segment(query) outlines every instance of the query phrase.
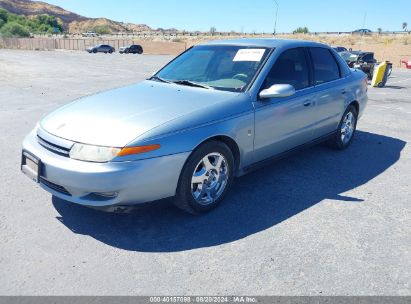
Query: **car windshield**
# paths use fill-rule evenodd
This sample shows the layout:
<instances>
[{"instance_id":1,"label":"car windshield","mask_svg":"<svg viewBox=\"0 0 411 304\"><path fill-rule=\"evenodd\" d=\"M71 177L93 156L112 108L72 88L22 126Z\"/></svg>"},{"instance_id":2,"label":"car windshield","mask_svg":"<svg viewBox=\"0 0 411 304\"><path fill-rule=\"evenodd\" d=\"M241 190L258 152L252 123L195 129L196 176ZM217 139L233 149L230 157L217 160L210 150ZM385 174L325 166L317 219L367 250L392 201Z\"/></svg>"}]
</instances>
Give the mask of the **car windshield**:
<instances>
[{"instance_id":1,"label":"car windshield","mask_svg":"<svg viewBox=\"0 0 411 304\"><path fill-rule=\"evenodd\" d=\"M243 91L251 82L269 53L270 49L262 47L250 47L227 45L205 45L203 46L196 46L186 52L166 66L150 79L159 81L176 83L180 85L185 85L229 91Z\"/></svg>"}]
</instances>

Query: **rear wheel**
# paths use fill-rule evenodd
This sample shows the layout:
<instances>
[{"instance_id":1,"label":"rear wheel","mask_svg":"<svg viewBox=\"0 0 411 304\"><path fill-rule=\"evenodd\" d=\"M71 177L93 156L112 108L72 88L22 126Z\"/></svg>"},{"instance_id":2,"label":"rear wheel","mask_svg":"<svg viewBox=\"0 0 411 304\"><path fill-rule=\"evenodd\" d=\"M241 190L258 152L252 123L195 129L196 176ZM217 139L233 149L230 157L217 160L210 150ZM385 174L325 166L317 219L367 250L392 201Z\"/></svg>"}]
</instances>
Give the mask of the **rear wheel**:
<instances>
[{"instance_id":1,"label":"rear wheel","mask_svg":"<svg viewBox=\"0 0 411 304\"><path fill-rule=\"evenodd\" d=\"M228 191L232 183L234 176L234 158L232 153L228 146L221 142L217 141L211 141L204 144L194 151L187 161L182 171L180 178L174 203L177 207L192 214L197 214L204 213L218 206Z\"/></svg>"},{"instance_id":2,"label":"rear wheel","mask_svg":"<svg viewBox=\"0 0 411 304\"><path fill-rule=\"evenodd\" d=\"M330 146L334 148L339 150L343 150L347 148L351 143L354 137L356 130L358 115L356 108L352 105L350 105L345 112L341 120L336 133L329 141Z\"/></svg>"}]
</instances>

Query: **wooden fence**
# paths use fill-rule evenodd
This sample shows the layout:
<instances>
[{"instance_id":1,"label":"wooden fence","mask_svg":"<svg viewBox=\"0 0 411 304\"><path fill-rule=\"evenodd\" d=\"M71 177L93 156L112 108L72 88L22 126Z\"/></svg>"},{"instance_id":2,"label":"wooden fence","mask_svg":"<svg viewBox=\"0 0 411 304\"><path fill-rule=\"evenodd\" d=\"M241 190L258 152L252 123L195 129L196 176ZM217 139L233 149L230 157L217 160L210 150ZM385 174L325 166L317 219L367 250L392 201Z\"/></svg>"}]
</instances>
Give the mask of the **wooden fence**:
<instances>
[{"instance_id":1,"label":"wooden fence","mask_svg":"<svg viewBox=\"0 0 411 304\"><path fill-rule=\"evenodd\" d=\"M138 44L142 45L145 54L177 55L184 51L187 47L186 43L182 42L147 41L143 41L126 39L111 39L109 40L96 38L76 39L52 38L0 38L0 48L31 50L54 50L59 49L84 51L89 47L99 44L108 44L112 46L117 50L123 46L134 44Z\"/></svg>"}]
</instances>

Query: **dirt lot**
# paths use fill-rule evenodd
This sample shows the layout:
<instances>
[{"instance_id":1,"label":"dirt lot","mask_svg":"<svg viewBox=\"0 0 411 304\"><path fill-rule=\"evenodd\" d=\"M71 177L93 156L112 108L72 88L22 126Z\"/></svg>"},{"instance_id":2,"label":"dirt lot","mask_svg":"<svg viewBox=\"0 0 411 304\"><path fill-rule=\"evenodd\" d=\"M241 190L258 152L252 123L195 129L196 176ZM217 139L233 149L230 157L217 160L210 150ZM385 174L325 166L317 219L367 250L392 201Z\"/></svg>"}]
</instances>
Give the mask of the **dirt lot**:
<instances>
[{"instance_id":1,"label":"dirt lot","mask_svg":"<svg viewBox=\"0 0 411 304\"><path fill-rule=\"evenodd\" d=\"M106 36L97 38L83 38L79 37L70 39L28 38L10 38L0 39L0 48L33 50L38 49L42 50L45 49L51 50L55 49L74 50L84 51L88 47L98 44L109 44L113 46L118 50L121 46L133 44L142 44L146 54L159 55L167 54L175 56L193 45L206 41L217 39L239 39L243 36L205 36L185 37L181 36L173 38L165 39L160 37L152 38L131 37ZM354 35L329 35L325 36L317 35L303 35L280 35L275 37L283 39L298 39L315 41L335 46L342 46L356 50L371 51L375 53L375 58L379 61L387 60L392 62L396 68L404 68L404 64L399 63L402 60L411 60L411 34L397 35L376 35L363 37ZM267 37L272 38L272 35L249 35L245 38L263 38Z\"/></svg>"},{"instance_id":2,"label":"dirt lot","mask_svg":"<svg viewBox=\"0 0 411 304\"><path fill-rule=\"evenodd\" d=\"M359 125L359 131L352 146L347 151L335 152L323 146L314 147L236 180L231 193L220 208L202 217L195 217L182 213L165 202L137 208L128 214L103 213L53 198L20 173L20 146L23 138L46 113L78 97L139 81L148 76L171 58L167 56L151 56L91 55L81 52L45 52L0 50L0 295L185 295L189 294L240 295L410 295L411 261L411 216L410 212L411 136L411 72L394 70L386 88L369 90L370 103Z\"/></svg>"}]
</instances>

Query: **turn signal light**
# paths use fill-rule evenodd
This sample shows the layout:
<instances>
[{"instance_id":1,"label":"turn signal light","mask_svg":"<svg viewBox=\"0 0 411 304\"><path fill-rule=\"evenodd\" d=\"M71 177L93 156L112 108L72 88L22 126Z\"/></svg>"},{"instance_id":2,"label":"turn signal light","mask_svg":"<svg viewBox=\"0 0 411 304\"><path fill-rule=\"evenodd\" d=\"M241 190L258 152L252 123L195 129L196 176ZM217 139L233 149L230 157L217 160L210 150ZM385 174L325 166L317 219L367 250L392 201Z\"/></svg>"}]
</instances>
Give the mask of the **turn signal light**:
<instances>
[{"instance_id":1,"label":"turn signal light","mask_svg":"<svg viewBox=\"0 0 411 304\"><path fill-rule=\"evenodd\" d=\"M122 149L117 155L118 156L124 156L138 154L144 153L156 150L160 148L160 146L159 144L156 144L152 145L143 146L133 147L127 147Z\"/></svg>"}]
</instances>

